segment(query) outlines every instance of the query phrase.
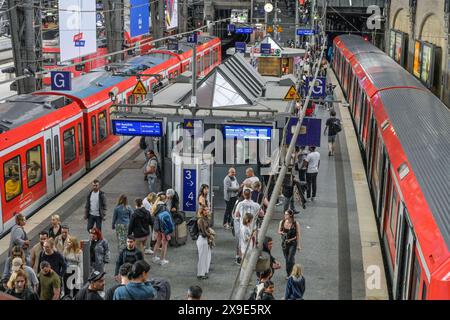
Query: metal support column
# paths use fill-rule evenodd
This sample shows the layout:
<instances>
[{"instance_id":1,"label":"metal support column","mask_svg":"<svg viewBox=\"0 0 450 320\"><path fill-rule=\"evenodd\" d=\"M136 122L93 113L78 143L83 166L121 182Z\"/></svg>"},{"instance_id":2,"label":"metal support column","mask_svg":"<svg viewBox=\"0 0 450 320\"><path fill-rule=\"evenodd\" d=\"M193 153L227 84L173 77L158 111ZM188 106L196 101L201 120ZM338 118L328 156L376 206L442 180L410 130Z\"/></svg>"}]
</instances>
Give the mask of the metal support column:
<instances>
[{"instance_id":1,"label":"metal support column","mask_svg":"<svg viewBox=\"0 0 450 320\"><path fill-rule=\"evenodd\" d=\"M299 43L299 36L297 34L297 30L299 27L299 0L295 0L295 31L294 29L295 35L295 47L297 47Z\"/></svg>"},{"instance_id":2,"label":"metal support column","mask_svg":"<svg viewBox=\"0 0 450 320\"><path fill-rule=\"evenodd\" d=\"M108 52L110 53L122 50L123 40L123 30L124 26L123 15L122 9L124 8L124 0L105 0L104 5L105 21L106 29ZM122 55L115 55L111 57L112 62L117 62L122 60Z\"/></svg>"},{"instance_id":3,"label":"metal support column","mask_svg":"<svg viewBox=\"0 0 450 320\"><path fill-rule=\"evenodd\" d=\"M196 95L197 87L196 81L197 77L197 57L196 44L193 45L192 65L192 87L191 102L190 106L192 107L196 107L197 105L197 99Z\"/></svg>"}]
</instances>

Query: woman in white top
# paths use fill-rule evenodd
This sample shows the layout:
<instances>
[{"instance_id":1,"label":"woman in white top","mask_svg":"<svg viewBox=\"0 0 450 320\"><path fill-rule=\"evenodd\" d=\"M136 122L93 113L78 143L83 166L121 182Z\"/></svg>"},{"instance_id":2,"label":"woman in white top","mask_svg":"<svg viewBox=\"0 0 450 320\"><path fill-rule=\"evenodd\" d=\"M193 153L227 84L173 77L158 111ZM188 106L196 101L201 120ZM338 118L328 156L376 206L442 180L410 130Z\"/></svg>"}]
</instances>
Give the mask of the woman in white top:
<instances>
[{"instance_id":1,"label":"woman in white top","mask_svg":"<svg viewBox=\"0 0 450 320\"><path fill-rule=\"evenodd\" d=\"M63 254L67 264L67 269L66 273L63 278L64 294L65 296L69 295L74 297L81 288L83 284L83 253L80 248L80 244L77 238L72 236L69 236L68 242Z\"/></svg>"}]
</instances>

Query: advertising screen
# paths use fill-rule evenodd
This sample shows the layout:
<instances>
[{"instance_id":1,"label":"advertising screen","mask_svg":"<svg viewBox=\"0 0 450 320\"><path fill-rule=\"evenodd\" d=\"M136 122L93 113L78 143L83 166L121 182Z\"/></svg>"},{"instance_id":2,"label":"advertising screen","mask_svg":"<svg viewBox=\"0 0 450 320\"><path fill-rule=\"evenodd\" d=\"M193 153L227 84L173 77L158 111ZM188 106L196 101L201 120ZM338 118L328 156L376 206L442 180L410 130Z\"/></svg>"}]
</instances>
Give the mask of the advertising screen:
<instances>
[{"instance_id":1,"label":"advertising screen","mask_svg":"<svg viewBox=\"0 0 450 320\"><path fill-rule=\"evenodd\" d=\"M390 57L394 58L395 47L396 41L396 32L393 30L391 30L390 34L390 38L389 55Z\"/></svg>"},{"instance_id":2,"label":"advertising screen","mask_svg":"<svg viewBox=\"0 0 450 320\"><path fill-rule=\"evenodd\" d=\"M403 45L404 41L404 37L403 33L400 32L396 32L395 53L394 59L397 63L402 64Z\"/></svg>"},{"instance_id":3,"label":"advertising screen","mask_svg":"<svg viewBox=\"0 0 450 320\"><path fill-rule=\"evenodd\" d=\"M421 42L419 41L415 41L414 56L413 71L413 75L417 77L418 78L420 78L421 74Z\"/></svg>"},{"instance_id":4,"label":"advertising screen","mask_svg":"<svg viewBox=\"0 0 450 320\"><path fill-rule=\"evenodd\" d=\"M422 46L421 65L421 80L425 83L431 86L432 59L433 55L433 46L425 43L424 42Z\"/></svg>"},{"instance_id":5,"label":"advertising screen","mask_svg":"<svg viewBox=\"0 0 450 320\"><path fill-rule=\"evenodd\" d=\"M166 6L165 10L166 14L166 28L169 29L177 28L178 26L178 0L166 0Z\"/></svg>"}]
</instances>

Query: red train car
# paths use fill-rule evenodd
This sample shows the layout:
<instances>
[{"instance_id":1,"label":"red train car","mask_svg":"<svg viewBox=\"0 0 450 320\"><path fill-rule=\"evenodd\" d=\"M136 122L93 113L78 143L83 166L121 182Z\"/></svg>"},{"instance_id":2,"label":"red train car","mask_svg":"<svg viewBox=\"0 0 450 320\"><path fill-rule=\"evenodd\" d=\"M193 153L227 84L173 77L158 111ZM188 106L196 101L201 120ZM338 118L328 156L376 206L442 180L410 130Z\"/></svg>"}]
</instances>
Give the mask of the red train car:
<instances>
[{"instance_id":1,"label":"red train car","mask_svg":"<svg viewBox=\"0 0 450 320\"><path fill-rule=\"evenodd\" d=\"M188 65L192 62L192 49L181 42L181 49L191 50L180 54L171 51L160 49L142 56L129 59L122 67L113 72L97 70L72 79L72 91L64 92L41 91L30 95L13 96L0 105L0 175L3 179L0 185L1 200L0 213L2 218L0 222L0 235L5 234L14 224L13 213L20 212L28 216L68 186L130 139L113 135L111 124L111 105L110 92L114 90L120 103L139 103L144 97L134 97L131 93L136 83L136 77L129 75L134 73L161 74L163 83L182 73L182 63ZM204 75L221 63L220 39L216 38L200 36L202 43L197 46L199 57L200 75ZM147 87L156 89L159 81L153 77L141 77ZM217 55L212 57L211 51Z\"/></svg>"},{"instance_id":2,"label":"red train car","mask_svg":"<svg viewBox=\"0 0 450 320\"><path fill-rule=\"evenodd\" d=\"M350 104L350 110L364 160L380 234L383 244L393 299L450 299L450 222L449 218L450 206L450 113L447 107L415 78L380 50L359 36L338 36L334 41L334 56L333 67Z\"/></svg>"}]
</instances>

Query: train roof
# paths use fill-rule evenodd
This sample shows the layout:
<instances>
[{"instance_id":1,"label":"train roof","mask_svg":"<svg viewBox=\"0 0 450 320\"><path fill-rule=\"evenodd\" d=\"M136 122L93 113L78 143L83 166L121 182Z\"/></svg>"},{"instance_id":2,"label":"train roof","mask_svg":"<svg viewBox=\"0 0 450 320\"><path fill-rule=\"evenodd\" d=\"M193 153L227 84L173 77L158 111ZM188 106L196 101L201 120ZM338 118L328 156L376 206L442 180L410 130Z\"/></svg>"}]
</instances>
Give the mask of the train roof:
<instances>
[{"instance_id":1,"label":"train roof","mask_svg":"<svg viewBox=\"0 0 450 320\"><path fill-rule=\"evenodd\" d=\"M411 89L403 89L399 90L386 90L379 93L386 112L407 156L408 160L442 234L446 244L450 249L450 112L444 104L434 95L426 91Z\"/></svg>"},{"instance_id":2,"label":"train roof","mask_svg":"<svg viewBox=\"0 0 450 320\"><path fill-rule=\"evenodd\" d=\"M55 110L68 104L67 98L60 96L47 96L26 94L24 95L16 95L5 100L5 102L0 105L0 133L4 132L43 116L49 114Z\"/></svg>"},{"instance_id":3,"label":"train roof","mask_svg":"<svg viewBox=\"0 0 450 320\"><path fill-rule=\"evenodd\" d=\"M351 51L358 63L375 87L379 97L405 153L444 240L448 248L450 248L450 110L431 92L417 79L380 50L360 37L352 35L338 36L337 41L341 40L345 47Z\"/></svg>"},{"instance_id":4,"label":"train roof","mask_svg":"<svg viewBox=\"0 0 450 320\"><path fill-rule=\"evenodd\" d=\"M115 85L139 71L142 71L158 65L172 57L170 55L156 54L151 53L147 55L135 57L128 60L119 67L115 69L115 74L112 73L100 68L76 78L72 79L72 90L68 91L64 91L64 93L82 99L89 97L107 88Z\"/></svg>"}]
</instances>

